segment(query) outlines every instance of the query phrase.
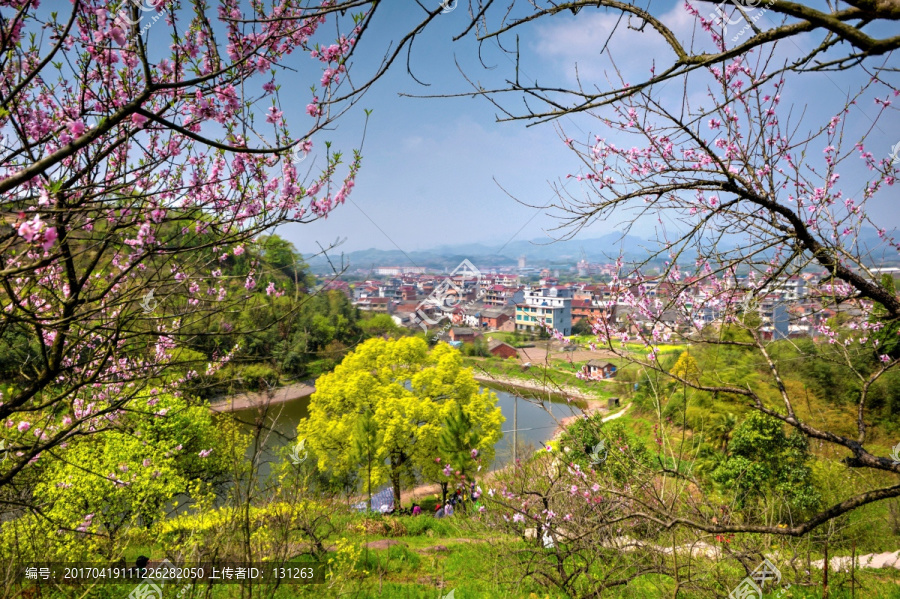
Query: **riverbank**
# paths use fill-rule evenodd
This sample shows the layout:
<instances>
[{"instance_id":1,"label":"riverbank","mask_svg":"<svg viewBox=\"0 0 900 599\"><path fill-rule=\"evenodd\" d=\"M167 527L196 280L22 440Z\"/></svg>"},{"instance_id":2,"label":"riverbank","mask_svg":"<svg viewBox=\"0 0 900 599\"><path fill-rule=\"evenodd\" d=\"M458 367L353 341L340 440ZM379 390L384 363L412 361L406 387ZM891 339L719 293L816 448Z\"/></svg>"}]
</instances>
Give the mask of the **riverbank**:
<instances>
[{"instance_id":1,"label":"riverbank","mask_svg":"<svg viewBox=\"0 0 900 599\"><path fill-rule=\"evenodd\" d=\"M493 374L475 373L474 378L478 381L504 387L511 387L536 391L566 397L583 404L586 409L595 409L603 405L604 400L595 396L585 395L583 391L577 388L565 385L556 385L551 387L536 379L525 379Z\"/></svg>"},{"instance_id":2,"label":"riverbank","mask_svg":"<svg viewBox=\"0 0 900 599\"><path fill-rule=\"evenodd\" d=\"M310 380L276 388L269 392L247 393L241 393L212 400L210 406L213 411L220 412L232 412L257 407L262 407L286 403L312 395L315 391L314 380Z\"/></svg>"},{"instance_id":3,"label":"riverbank","mask_svg":"<svg viewBox=\"0 0 900 599\"><path fill-rule=\"evenodd\" d=\"M210 406L214 412L232 412L252 408L281 404L310 396L315 392L315 379L276 388L269 392L248 392L212 399ZM569 398L577 402L583 409L591 411L602 408L605 404L604 400L586 395L579 389L564 385L549 387L536 380L530 380L499 375L477 374L473 377L480 382L501 387L509 387L552 394Z\"/></svg>"},{"instance_id":4,"label":"riverbank","mask_svg":"<svg viewBox=\"0 0 900 599\"><path fill-rule=\"evenodd\" d=\"M598 411L609 411L605 408L602 407L598 408L587 408L582 415L575 415L562 418L558 421L558 425L551 439L555 439L559 437L565 429L569 425L576 420L584 416L588 416ZM626 411L630 408L631 403L627 403L622 409L615 413L603 417L601 422L605 422L616 419L624 415Z\"/></svg>"}]
</instances>

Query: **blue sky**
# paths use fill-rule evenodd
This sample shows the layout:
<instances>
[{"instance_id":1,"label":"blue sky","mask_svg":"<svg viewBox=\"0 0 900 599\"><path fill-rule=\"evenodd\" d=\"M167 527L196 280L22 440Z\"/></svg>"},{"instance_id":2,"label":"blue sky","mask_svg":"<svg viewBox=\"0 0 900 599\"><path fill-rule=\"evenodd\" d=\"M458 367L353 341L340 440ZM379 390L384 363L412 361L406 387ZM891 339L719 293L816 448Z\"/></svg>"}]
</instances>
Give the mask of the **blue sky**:
<instances>
[{"instance_id":1,"label":"blue sky","mask_svg":"<svg viewBox=\"0 0 900 599\"><path fill-rule=\"evenodd\" d=\"M580 194L579 183L564 178L583 166L561 141L560 126L568 137L583 139L594 133L610 138L594 119L582 115L528 128L524 122L496 123L497 109L483 98L424 99L400 97L398 93L423 94L459 93L471 89L454 62L470 77L488 88L513 75L512 60L489 43L482 47L482 56L491 69L481 67L472 37L454 43L451 39L467 23L467 9L461 1L457 9L444 15L416 40L410 61L414 75L431 86L421 86L405 71L405 55L337 124L336 129L314 135L315 152L300 165L314 168L324 164L320 153L325 139L347 151L361 142L364 107L373 110L366 133L362 168L351 200L324 220L305 225L289 225L279 231L302 252L312 252L338 237L347 238L343 251L373 248L413 251L456 242L476 242L499 245L513 239L550 238L558 222L546 213L517 203L545 206L555 197L551 184L563 184ZM582 81L603 86L612 64L598 53L617 16L586 8L575 17L568 13L544 20L520 32L523 63L520 79L573 86L575 63ZM866 79L859 70L851 75L840 73L805 75L802 85L788 85L782 105L793 104L795 116L805 109L804 125L819 124L840 107L848 91ZM423 17L414 2L391 2L377 13L371 29L358 48L352 73L356 81L372 72L391 41ZM672 54L657 35L627 30L622 24L610 49L618 67L635 79L647 71L654 58L660 66ZM291 124L309 125L304 110L310 96L309 87L319 77L306 67L293 79L281 78L285 114ZM900 137L897 118L881 120L866 142L871 152L887 154ZM669 11L668 24L683 36L689 36L693 23L678 4L653 1L656 15ZM878 197L869 211L890 227L898 225L895 190L892 198ZM867 103L853 108L850 131L857 134L869 126L877 108ZM578 234L580 238L596 237L619 228L619 220L596 224ZM782 47L784 57L797 56L812 40L799 39ZM860 189L865 172L844 173L848 194ZM679 98L684 90L673 82L657 92ZM649 238L653 233L653 222L639 223L634 232ZM702 99L704 88L686 90L691 98ZM509 96L508 103L520 108L520 99ZM289 106L285 98L297 97L297 104ZM298 63L315 64L298 56Z\"/></svg>"}]
</instances>

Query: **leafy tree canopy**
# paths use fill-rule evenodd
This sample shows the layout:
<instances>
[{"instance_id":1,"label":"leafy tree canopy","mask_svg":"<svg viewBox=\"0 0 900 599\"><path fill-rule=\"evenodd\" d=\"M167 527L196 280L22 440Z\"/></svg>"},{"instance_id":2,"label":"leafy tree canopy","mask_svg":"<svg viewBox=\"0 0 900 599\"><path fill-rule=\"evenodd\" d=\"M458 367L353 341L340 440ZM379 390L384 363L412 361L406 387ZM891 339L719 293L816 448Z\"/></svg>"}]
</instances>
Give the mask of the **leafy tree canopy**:
<instances>
[{"instance_id":1,"label":"leafy tree canopy","mask_svg":"<svg viewBox=\"0 0 900 599\"><path fill-rule=\"evenodd\" d=\"M761 501L769 494L779 495L792 507L802 510L812 510L819 504L820 498L812 482L812 472L807 463L810 458L807 439L798 433L785 434L782 423L775 419L759 412L753 412L736 428L728 446L729 456L712 474L711 479L726 489L734 492L740 504L749 506L750 502Z\"/></svg>"},{"instance_id":2,"label":"leafy tree canopy","mask_svg":"<svg viewBox=\"0 0 900 599\"><path fill-rule=\"evenodd\" d=\"M50 556L71 561L73 556L113 558L117 541L130 530L138 530L162 521L176 497L189 501L206 501L221 483L225 482L230 469L229 444L241 437L229 421L215 418L207 407L189 405L184 399L159 393L148 401L148 405L116 417L111 428L103 434L77 437L37 460L34 480L28 484L36 501L33 509L6 523L0 532L0 554L11 559L46 559ZM26 441L25 437L44 433L38 427L21 432L23 439L13 443L13 449Z\"/></svg>"},{"instance_id":3,"label":"leafy tree canopy","mask_svg":"<svg viewBox=\"0 0 900 599\"><path fill-rule=\"evenodd\" d=\"M390 478L398 505L401 476L415 470L434 476L439 468L435 458L439 457L440 438L447 422L462 412L470 427L469 441L486 462L492 460L494 444L500 439L503 418L494 393L486 389L480 389L469 368L463 368L461 354L443 342L430 351L425 341L419 338L409 337L395 340L370 339L346 356L333 372L319 378L310 405L310 415L299 424L298 432L318 460L318 467L335 475L361 471L360 451L353 449L368 444L356 438L366 428L358 426L358 420L368 413L381 439L374 462L378 467L372 470L373 486Z\"/></svg>"}]
</instances>

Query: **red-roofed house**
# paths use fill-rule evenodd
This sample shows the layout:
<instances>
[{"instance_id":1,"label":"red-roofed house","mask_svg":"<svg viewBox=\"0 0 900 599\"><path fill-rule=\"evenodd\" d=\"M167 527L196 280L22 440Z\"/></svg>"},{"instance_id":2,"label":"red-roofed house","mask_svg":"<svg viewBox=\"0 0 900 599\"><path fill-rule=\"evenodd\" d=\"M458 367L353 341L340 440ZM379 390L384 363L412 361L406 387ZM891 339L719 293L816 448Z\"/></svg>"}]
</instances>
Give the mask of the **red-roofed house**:
<instances>
[{"instance_id":1,"label":"red-roofed house","mask_svg":"<svg viewBox=\"0 0 900 599\"><path fill-rule=\"evenodd\" d=\"M518 352L514 347L506 343L496 339L492 339L488 344L488 351L494 356L505 358L505 359L518 357Z\"/></svg>"}]
</instances>

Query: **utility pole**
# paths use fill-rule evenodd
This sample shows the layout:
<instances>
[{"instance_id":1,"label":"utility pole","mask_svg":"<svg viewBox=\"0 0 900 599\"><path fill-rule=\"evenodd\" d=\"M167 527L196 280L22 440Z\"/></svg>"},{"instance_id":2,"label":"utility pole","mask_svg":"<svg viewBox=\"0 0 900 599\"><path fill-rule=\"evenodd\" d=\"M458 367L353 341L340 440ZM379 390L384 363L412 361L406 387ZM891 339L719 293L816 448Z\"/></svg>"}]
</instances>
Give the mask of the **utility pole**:
<instances>
[{"instance_id":1,"label":"utility pole","mask_svg":"<svg viewBox=\"0 0 900 599\"><path fill-rule=\"evenodd\" d=\"M519 430L526 431L530 431L539 430L547 427L532 427L521 429L518 428L518 424L517 407L518 397L514 395L513 429L502 430L505 440L505 434L512 433L513 453L513 458L514 462L518 460L517 437Z\"/></svg>"},{"instance_id":2,"label":"utility pole","mask_svg":"<svg viewBox=\"0 0 900 599\"><path fill-rule=\"evenodd\" d=\"M513 452L514 464L518 463L517 462L517 433L518 429L517 420L517 400L518 398L516 394L514 397L514 418L513 441Z\"/></svg>"}]
</instances>

